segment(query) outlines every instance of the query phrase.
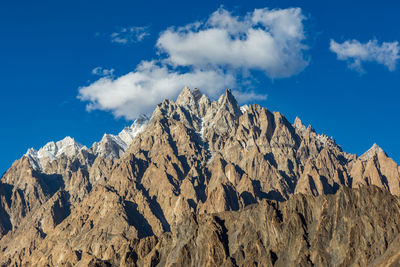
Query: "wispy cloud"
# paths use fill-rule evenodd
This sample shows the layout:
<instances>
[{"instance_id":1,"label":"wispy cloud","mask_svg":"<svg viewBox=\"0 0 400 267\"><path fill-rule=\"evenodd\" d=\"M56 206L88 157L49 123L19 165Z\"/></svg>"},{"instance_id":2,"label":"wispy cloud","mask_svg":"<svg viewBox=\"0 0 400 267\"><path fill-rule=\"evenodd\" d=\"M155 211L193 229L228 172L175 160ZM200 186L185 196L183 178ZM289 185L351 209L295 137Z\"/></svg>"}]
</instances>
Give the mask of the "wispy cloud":
<instances>
[{"instance_id":1,"label":"wispy cloud","mask_svg":"<svg viewBox=\"0 0 400 267\"><path fill-rule=\"evenodd\" d=\"M120 44L125 45L141 42L145 37L150 35L148 31L148 27L138 26L134 27L124 27L119 30L119 31L111 33L110 38L111 38L111 42Z\"/></svg>"},{"instance_id":2,"label":"wispy cloud","mask_svg":"<svg viewBox=\"0 0 400 267\"><path fill-rule=\"evenodd\" d=\"M366 43L361 43L357 40L348 40L340 44L331 39L330 44L330 50L338 55L336 57L340 60L347 61L349 68L364 74L365 71L362 65L363 62L375 62L383 65L387 67L389 71L394 71L396 68L397 61L400 57L399 53L400 49L398 41L392 42L384 42L381 44L376 40L371 40Z\"/></svg>"},{"instance_id":3,"label":"wispy cloud","mask_svg":"<svg viewBox=\"0 0 400 267\"><path fill-rule=\"evenodd\" d=\"M248 102L255 101L266 100L268 96L266 95L268 94L258 93L257 93L253 91L242 91L234 90L233 93L235 97L239 103L250 103Z\"/></svg>"},{"instance_id":4,"label":"wispy cloud","mask_svg":"<svg viewBox=\"0 0 400 267\"><path fill-rule=\"evenodd\" d=\"M166 98L174 99L185 85L192 87L197 87L212 97L218 96L225 88L232 88L241 102L267 98L265 94L256 93L251 90L251 71L261 71L271 78L283 78L298 74L308 65L308 60L304 53L307 49L303 24L305 18L299 8L279 9L256 9L242 17L232 15L229 11L220 8L206 20L202 22L197 21L179 28L169 28L161 33L156 45L160 59L142 61L132 72L117 78L106 75L89 85L79 88L79 99L90 102L87 106L88 110L99 109L113 112L116 117L134 118L141 114L150 112L156 104ZM246 75L245 81L241 78Z\"/></svg>"},{"instance_id":5,"label":"wispy cloud","mask_svg":"<svg viewBox=\"0 0 400 267\"><path fill-rule=\"evenodd\" d=\"M101 67L97 67L93 69L92 72L93 75L102 76L113 76L113 74L115 70L113 69L106 69Z\"/></svg>"}]
</instances>

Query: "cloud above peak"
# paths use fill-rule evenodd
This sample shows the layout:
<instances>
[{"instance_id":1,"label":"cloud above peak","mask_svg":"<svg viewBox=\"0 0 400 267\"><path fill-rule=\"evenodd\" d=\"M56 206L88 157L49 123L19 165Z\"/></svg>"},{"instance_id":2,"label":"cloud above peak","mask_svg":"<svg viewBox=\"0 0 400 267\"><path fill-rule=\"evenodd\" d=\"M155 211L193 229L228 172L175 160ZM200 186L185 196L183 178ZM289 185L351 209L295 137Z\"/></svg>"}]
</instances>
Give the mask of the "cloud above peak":
<instances>
[{"instance_id":1,"label":"cloud above peak","mask_svg":"<svg viewBox=\"0 0 400 267\"><path fill-rule=\"evenodd\" d=\"M144 113L150 113L157 104L166 98L175 99L184 86L196 87L211 97L216 97L227 88L232 88L239 101L244 102L266 99L266 94L253 92L252 88L252 71L260 71L272 79L289 77L300 73L308 64L308 58L304 55L308 47L304 44L305 36L303 23L305 19L300 8L278 9L257 9L242 16L236 16L221 7L204 21L198 21L179 27L170 27L161 33L156 43L159 58L155 60L144 60L131 72L119 77L108 75L102 69L98 69L97 73L106 75L89 85L79 88L78 99L88 102L87 107L88 111L96 109L110 111L117 117L124 117L128 119L133 119Z\"/></svg>"},{"instance_id":2,"label":"cloud above peak","mask_svg":"<svg viewBox=\"0 0 400 267\"><path fill-rule=\"evenodd\" d=\"M303 43L305 36L302 22L305 18L302 14L300 8L292 8L280 10L257 9L243 17L234 16L227 10L220 8L210 16L206 22L202 23L198 22L179 28L170 28L161 33L156 45L160 52L166 55L165 61L172 66L215 67L249 70L262 70L271 78L279 78L288 77L299 73L309 64L303 53L307 48Z\"/></svg>"},{"instance_id":3,"label":"cloud above peak","mask_svg":"<svg viewBox=\"0 0 400 267\"><path fill-rule=\"evenodd\" d=\"M88 86L79 88L79 93L78 98L83 101L88 101L87 110L89 111L98 109L112 112L115 117L123 117L129 120L133 120L141 114L148 114L154 109L155 105L166 99L175 99L181 90L187 85L192 88L196 87L201 88L203 92L210 96L215 97L226 88L235 87L236 85L235 77L228 73L225 73L221 70L201 70L197 69L189 72L180 73L172 70L156 61L143 61L137 66L135 70L117 78L110 76L103 77Z\"/></svg>"},{"instance_id":4,"label":"cloud above peak","mask_svg":"<svg viewBox=\"0 0 400 267\"><path fill-rule=\"evenodd\" d=\"M392 42L384 42L380 45L376 39L374 40L370 40L366 43L361 43L357 40L348 40L340 44L331 39L330 44L330 50L337 54L337 58L340 60L347 61L349 68L361 73L365 72L361 62L375 62L383 65L387 67L389 71L394 71L396 68L397 61L400 57L399 53L400 49L398 41Z\"/></svg>"}]
</instances>

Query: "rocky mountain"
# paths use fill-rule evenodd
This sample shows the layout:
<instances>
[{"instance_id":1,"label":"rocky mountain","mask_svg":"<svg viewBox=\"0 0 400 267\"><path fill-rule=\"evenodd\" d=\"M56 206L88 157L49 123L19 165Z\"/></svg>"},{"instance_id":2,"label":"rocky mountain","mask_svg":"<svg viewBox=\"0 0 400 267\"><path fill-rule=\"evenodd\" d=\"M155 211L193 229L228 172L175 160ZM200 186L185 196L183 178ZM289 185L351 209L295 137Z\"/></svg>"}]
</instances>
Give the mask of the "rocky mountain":
<instances>
[{"instance_id":1,"label":"rocky mountain","mask_svg":"<svg viewBox=\"0 0 400 267\"><path fill-rule=\"evenodd\" d=\"M218 100L212 101L198 90L185 87L176 101L166 100L158 105L150 118L143 116L116 136L107 134L90 148L81 145L69 137L56 143L50 142L39 150L29 149L23 157L15 162L0 180L0 263L5 266L243 266L313 266L363 266L369 264L385 266L399 264L400 217L399 213L400 167L376 144L362 156L346 153L332 138L318 133L310 126L306 127L298 117L292 125L280 112L272 112L256 104L240 107L229 89Z\"/></svg>"}]
</instances>

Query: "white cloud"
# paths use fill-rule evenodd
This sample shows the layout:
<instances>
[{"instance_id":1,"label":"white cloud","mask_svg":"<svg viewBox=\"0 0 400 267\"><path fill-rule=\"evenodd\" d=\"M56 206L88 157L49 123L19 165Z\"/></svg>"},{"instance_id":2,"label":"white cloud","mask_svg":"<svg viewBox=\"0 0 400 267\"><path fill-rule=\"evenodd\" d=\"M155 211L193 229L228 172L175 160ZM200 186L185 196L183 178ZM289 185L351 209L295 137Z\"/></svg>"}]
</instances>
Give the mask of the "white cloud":
<instances>
[{"instance_id":1,"label":"white cloud","mask_svg":"<svg viewBox=\"0 0 400 267\"><path fill-rule=\"evenodd\" d=\"M115 70L113 69L106 69L101 67L97 67L93 69L92 72L93 75L104 76L113 76L113 74Z\"/></svg>"},{"instance_id":2,"label":"white cloud","mask_svg":"<svg viewBox=\"0 0 400 267\"><path fill-rule=\"evenodd\" d=\"M157 42L157 48L167 55L166 62L174 66L226 67L226 68L259 70L264 71L270 78L278 78L287 77L300 73L308 64L308 60L304 58L303 52L308 48L303 44L305 37L302 22L304 18L299 7L279 10L256 9L242 18L234 16L224 9L220 9L213 13L205 23L197 23L178 28L170 28L163 32Z\"/></svg>"},{"instance_id":3,"label":"white cloud","mask_svg":"<svg viewBox=\"0 0 400 267\"><path fill-rule=\"evenodd\" d=\"M79 93L78 98L83 101L90 101L86 108L90 111L96 109L111 111L117 117L124 117L128 119L134 119L139 115L145 113L150 113L158 103L165 99L175 99L180 91L186 85L192 88L197 87L207 94L214 97L218 96L224 89L236 86L235 78L230 74L217 69L211 70L201 70L197 69L189 72L183 73L172 71L166 66L153 61L142 61L134 71L115 79L109 76L103 77L88 86L79 88Z\"/></svg>"},{"instance_id":4,"label":"white cloud","mask_svg":"<svg viewBox=\"0 0 400 267\"><path fill-rule=\"evenodd\" d=\"M120 44L125 45L140 42L147 36L149 35L147 27L123 27L125 28L121 28L121 30L117 32L113 32L110 36L111 38L111 42Z\"/></svg>"},{"instance_id":5,"label":"white cloud","mask_svg":"<svg viewBox=\"0 0 400 267\"><path fill-rule=\"evenodd\" d=\"M267 98L267 94L262 94L256 93L253 91L241 91L235 90L234 89L233 94L239 103L248 103L254 101L266 100Z\"/></svg>"},{"instance_id":6,"label":"white cloud","mask_svg":"<svg viewBox=\"0 0 400 267\"><path fill-rule=\"evenodd\" d=\"M394 71L396 68L397 60L400 58L399 53L400 49L398 41L392 42L384 42L380 45L377 40L371 40L366 43L361 43L357 40L348 40L340 44L331 39L330 44L330 50L337 54L337 58L340 60L347 61L349 68L353 69L361 73L365 72L362 66L362 62L375 62L386 66L390 71Z\"/></svg>"},{"instance_id":7,"label":"white cloud","mask_svg":"<svg viewBox=\"0 0 400 267\"><path fill-rule=\"evenodd\" d=\"M117 117L124 117L128 119L134 119L142 113L150 113L158 103L167 98L174 99L186 84L192 88L196 87L211 97L216 97L228 88L232 88L240 103L266 99L266 94L251 91L252 75L252 71L261 71L271 78L279 78L288 77L299 73L309 64L303 53L307 48L303 43L305 36L302 23L304 19L300 8L292 8L279 10L257 9L243 17L234 16L224 9L220 8L215 12L204 22L195 22L179 28L170 28L161 33L156 45L160 56L160 60L142 61L132 72L117 78L101 69L96 70L95 74L100 73L103 77L87 86L79 88L78 98L84 101L88 101L87 110L97 109L110 111ZM124 39L118 34L113 34L114 41L124 44ZM133 31L124 30L125 34Z\"/></svg>"}]
</instances>

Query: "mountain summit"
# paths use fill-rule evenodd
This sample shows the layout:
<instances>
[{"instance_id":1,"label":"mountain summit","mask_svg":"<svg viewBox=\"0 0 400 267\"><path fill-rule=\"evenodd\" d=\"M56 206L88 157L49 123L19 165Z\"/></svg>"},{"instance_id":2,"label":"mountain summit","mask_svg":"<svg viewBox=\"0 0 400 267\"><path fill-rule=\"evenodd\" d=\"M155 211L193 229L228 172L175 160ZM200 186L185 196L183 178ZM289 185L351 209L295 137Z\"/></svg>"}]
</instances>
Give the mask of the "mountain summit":
<instances>
[{"instance_id":1,"label":"mountain summit","mask_svg":"<svg viewBox=\"0 0 400 267\"><path fill-rule=\"evenodd\" d=\"M392 216L400 212L400 167L376 145L360 157L344 152L333 138L318 133L310 126L306 127L298 117L292 125L280 112L273 112L256 104L240 107L230 89L214 102L197 89L185 87L175 101L165 100L157 105L150 118L143 116L116 135L106 134L88 149L69 137L56 143L50 142L38 151L31 149L11 166L0 181L0 262L4 266L246 266L330 265L335 266L382 264L399 261L400 216Z\"/></svg>"},{"instance_id":2,"label":"mountain summit","mask_svg":"<svg viewBox=\"0 0 400 267\"><path fill-rule=\"evenodd\" d=\"M366 161L370 160L373 156L379 153L385 153L381 147L379 147L375 142L372 147L362 155L360 157L361 160L365 160Z\"/></svg>"}]
</instances>

